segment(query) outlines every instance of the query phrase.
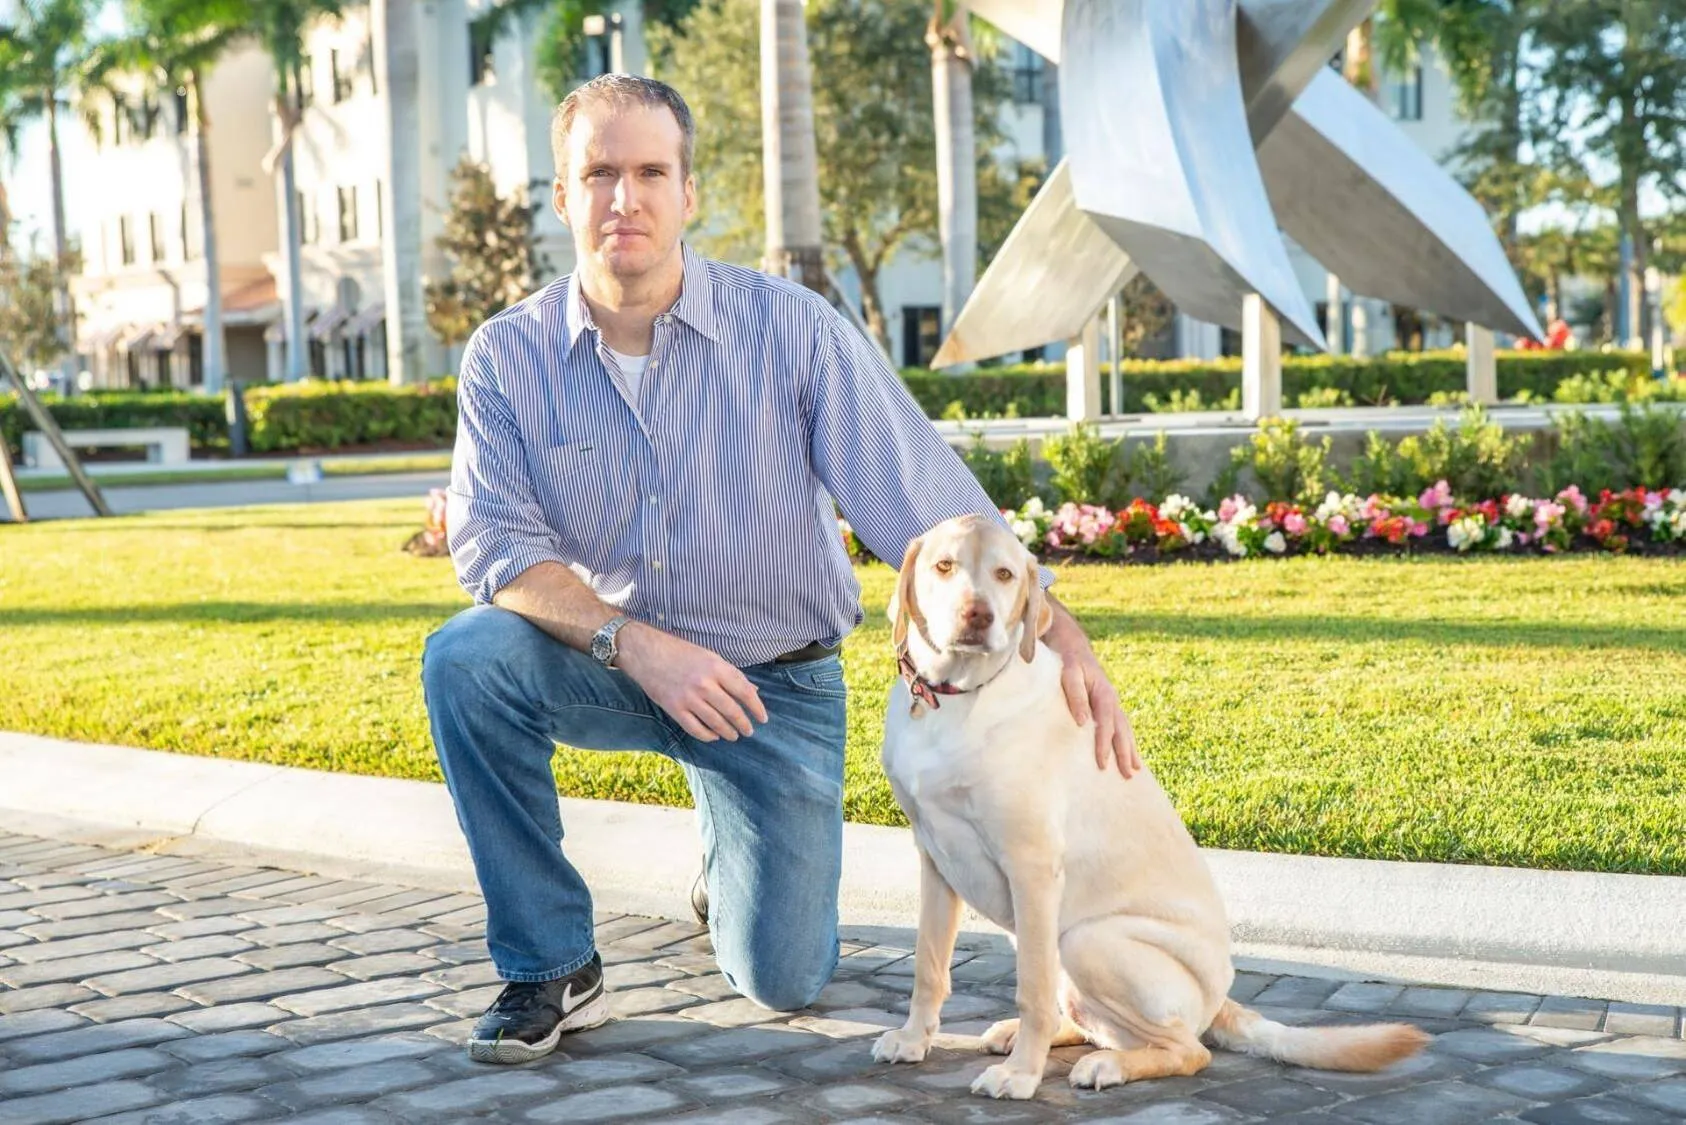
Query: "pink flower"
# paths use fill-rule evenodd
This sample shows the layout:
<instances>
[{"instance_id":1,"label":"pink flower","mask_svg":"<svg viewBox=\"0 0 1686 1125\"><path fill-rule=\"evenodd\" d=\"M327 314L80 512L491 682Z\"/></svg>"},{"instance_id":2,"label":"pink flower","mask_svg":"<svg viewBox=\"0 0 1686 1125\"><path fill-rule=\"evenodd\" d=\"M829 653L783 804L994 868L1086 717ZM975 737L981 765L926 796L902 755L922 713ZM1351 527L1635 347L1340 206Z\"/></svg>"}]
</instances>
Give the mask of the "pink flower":
<instances>
[{"instance_id":1,"label":"pink flower","mask_svg":"<svg viewBox=\"0 0 1686 1125\"><path fill-rule=\"evenodd\" d=\"M1412 522L1411 529L1411 535L1418 537L1422 537L1427 535L1429 530L1429 524L1420 521Z\"/></svg>"},{"instance_id":2,"label":"pink flower","mask_svg":"<svg viewBox=\"0 0 1686 1125\"><path fill-rule=\"evenodd\" d=\"M1329 518L1327 525L1329 531L1340 538L1349 534L1350 528L1347 518L1342 514L1337 513Z\"/></svg>"},{"instance_id":3,"label":"pink flower","mask_svg":"<svg viewBox=\"0 0 1686 1125\"><path fill-rule=\"evenodd\" d=\"M1573 507L1578 514L1585 515L1589 506L1588 501L1576 484L1572 484L1563 490L1557 495L1556 499L1567 507Z\"/></svg>"},{"instance_id":4,"label":"pink flower","mask_svg":"<svg viewBox=\"0 0 1686 1125\"><path fill-rule=\"evenodd\" d=\"M1307 521L1304 515L1297 511L1292 511L1285 516L1283 522L1283 528L1289 535L1298 536L1303 535L1307 527Z\"/></svg>"},{"instance_id":5,"label":"pink flower","mask_svg":"<svg viewBox=\"0 0 1686 1125\"><path fill-rule=\"evenodd\" d=\"M1227 523L1231 522L1239 506L1235 498L1231 497L1221 501L1218 510L1218 516L1219 522Z\"/></svg>"},{"instance_id":6,"label":"pink flower","mask_svg":"<svg viewBox=\"0 0 1686 1125\"><path fill-rule=\"evenodd\" d=\"M1546 501L1541 501L1535 511L1535 522L1538 529L1543 532L1559 521L1565 512L1565 508L1561 505Z\"/></svg>"},{"instance_id":7,"label":"pink flower","mask_svg":"<svg viewBox=\"0 0 1686 1125\"><path fill-rule=\"evenodd\" d=\"M1432 510L1451 506L1453 502L1451 491L1448 482L1443 479L1438 481L1431 487L1423 491L1419 498L1419 507Z\"/></svg>"}]
</instances>

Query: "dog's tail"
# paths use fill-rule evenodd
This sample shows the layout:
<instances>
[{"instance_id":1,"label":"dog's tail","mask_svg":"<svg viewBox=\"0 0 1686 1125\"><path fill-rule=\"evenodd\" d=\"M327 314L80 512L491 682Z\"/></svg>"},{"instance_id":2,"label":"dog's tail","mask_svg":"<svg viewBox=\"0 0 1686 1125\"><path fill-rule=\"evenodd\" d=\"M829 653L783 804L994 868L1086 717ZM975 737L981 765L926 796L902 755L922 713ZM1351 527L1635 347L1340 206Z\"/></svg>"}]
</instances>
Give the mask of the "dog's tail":
<instances>
[{"instance_id":1,"label":"dog's tail","mask_svg":"<svg viewBox=\"0 0 1686 1125\"><path fill-rule=\"evenodd\" d=\"M1416 1053L1428 1042L1429 1036L1410 1024L1378 1024L1344 1027L1292 1027L1270 1020L1230 1000L1225 1001L1207 1033L1212 1042L1223 1048L1301 1066L1328 1070L1365 1072L1376 1071Z\"/></svg>"}]
</instances>

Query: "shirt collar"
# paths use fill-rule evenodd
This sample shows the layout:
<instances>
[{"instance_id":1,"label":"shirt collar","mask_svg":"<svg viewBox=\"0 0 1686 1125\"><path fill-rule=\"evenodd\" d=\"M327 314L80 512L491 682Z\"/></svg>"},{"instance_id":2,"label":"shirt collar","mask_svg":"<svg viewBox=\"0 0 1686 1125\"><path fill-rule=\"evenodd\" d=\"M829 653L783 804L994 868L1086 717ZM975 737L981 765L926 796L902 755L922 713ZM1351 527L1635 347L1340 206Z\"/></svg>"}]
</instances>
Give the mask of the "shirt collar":
<instances>
[{"instance_id":1,"label":"shirt collar","mask_svg":"<svg viewBox=\"0 0 1686 1125\"><path fill-rule=\"evenodd\" d=\"M687 244L682 244L682 254L684 271L680 296L670 311L673 316L712 341L718 342L720 337L715 315L711 277L708 262ZM575 347L582 332L597 328L583 295L577 268L569 279L566 320L569 348Z\"/></svg>"}]
</instances>

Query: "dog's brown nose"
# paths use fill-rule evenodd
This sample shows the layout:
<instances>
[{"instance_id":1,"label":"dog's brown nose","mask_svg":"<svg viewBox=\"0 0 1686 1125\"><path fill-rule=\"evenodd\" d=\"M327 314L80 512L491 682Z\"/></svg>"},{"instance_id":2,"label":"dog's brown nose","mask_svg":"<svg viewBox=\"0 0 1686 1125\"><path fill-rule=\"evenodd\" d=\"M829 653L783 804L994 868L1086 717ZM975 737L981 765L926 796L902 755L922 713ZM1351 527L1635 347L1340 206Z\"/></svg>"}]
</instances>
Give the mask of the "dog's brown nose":
<instances>
[{"instance_id":1,"label":"dog's brown nose","mask_svg":"<svg viewBox=\"0 0 1686 1125\"><path fill-rule=\"evenodd\" d=\"M970 630L984 630L991 626L995 619L995 614L986 602L975 600L968 603L961 613L962 624Z\"/></svg>"}]
</instances>

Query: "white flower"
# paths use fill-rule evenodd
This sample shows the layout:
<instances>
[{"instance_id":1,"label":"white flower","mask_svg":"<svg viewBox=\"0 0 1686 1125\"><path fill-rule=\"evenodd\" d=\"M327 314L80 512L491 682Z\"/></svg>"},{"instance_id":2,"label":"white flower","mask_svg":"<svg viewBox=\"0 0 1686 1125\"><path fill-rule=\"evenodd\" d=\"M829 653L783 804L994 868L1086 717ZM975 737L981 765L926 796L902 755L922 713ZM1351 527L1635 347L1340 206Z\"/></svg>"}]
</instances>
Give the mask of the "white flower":
<instances>
[{"instance_id":1,"label":"white flower","mask_svg":"<svg viewBox=\"0 0 1686 1125\"><path fill-rule=\"evenodd\" d=\"M1016 519L1011 521L1010 526L1014 534L1028 547L1033 546L1039 537L1038 525L1034 519Z\"/></svg>"},{"instance_id":2,"label":"white flower","mask_svg":"<svg viewBox=\"0 0 1686 1125\"><path fill-rule=\"evenodd\" d=\"M1247 547L1241 542L1235 525L1220 522L1214 530L1214 536L1222 545L1229 554L1235 557L1245 557L1248 553Z\"/></svg>"},{"instance_id":3,"label":"white flower","mask_svg":"<svg viewBox=\"0 0 1686 1125\"><path fill-rule=\"evenodd\" d=\"M1466 552L1481 542L1485 534L1483 522L1477 517L1465 517L1454 521L1447 528L1448 543L1457 551Z\"/></svg>"},{"instance_id":4,"label":"white flower","mask_svg":"<svg viewBox=\"0 0 1686 1125\"><path fill-rule=\"evenodd\" d=\"M1668 503L1676 507L1686 507L1686 490L1678 489L1673 489L1668 492L1667 497Z\"/></svg>"},{"instance_id":5,"label":"white flower","mask_svg":"<svg viewBox=\"0 0 1686 1125\"><path fill-rule=\"evenodd\" d=\"M1285 551L1287 543L1284 535L1279 531L1272 531L1264 541L1265 550L1275 554L1281 554Z\"/></svg>"},{"instance_id":6,"label":"white flower","mask_svg":"<svg viewBox=\"0 0 1686 1125\"><path fill-rule=\"evenodd\" d=\"M1514 534L1510 528L1501 525L1497 529L1497 542L1496 546L1498 550L1506 550L1513 544L1514 538Z\"/></svg>"},{"instance_id":7,"label":"white flower","mask_svg":"<svg viewBox=\"0 0 1686 1125\"><path fill-rule=\"evenodd\" d=\"M1534 502L1519 495L1512 495L1507 498L1505 508L1507 515L1515 519L1527 518L1532 512Z\"/></svg>"},{"instance_id":8,"label":"white flower","mask_svg":"<svg viewBox=\"0 0 1686 1125\"><path fill-rule=\"evenodd\" d=\"M1186 522L1179 521L1178 526L1181 537L1190 544L1198 544L1204 541L1206 537L1205 532L1192 527Z\"/></svg>"},{"instance_id":9,"label":"white flower","mask_svg":"<svg viewBox=\"0 0 1686 1125\"><path fill-rule=\"evenodd\" d=\"M1350 522L1356 518L1360 502L1356 496L1351 494L1343 495L1334 491L1330 491L1314 513L1315 522L1326 523L1333 516L1339 514L1345 515Z\"/></svg>"},{"instance_id":10,"label":"white flower","mask_svg":"<svg viewBox=\"0 0 1686 1125\"><path fill-rule=\"evenodd\" d=\"M1021 507L1020 512L1022 516L1034 519L1046 515L1046 509L1040 497L1033 497Z\"/></svg>"}]
</instances>

